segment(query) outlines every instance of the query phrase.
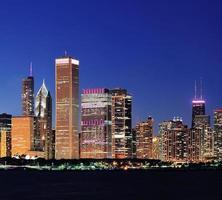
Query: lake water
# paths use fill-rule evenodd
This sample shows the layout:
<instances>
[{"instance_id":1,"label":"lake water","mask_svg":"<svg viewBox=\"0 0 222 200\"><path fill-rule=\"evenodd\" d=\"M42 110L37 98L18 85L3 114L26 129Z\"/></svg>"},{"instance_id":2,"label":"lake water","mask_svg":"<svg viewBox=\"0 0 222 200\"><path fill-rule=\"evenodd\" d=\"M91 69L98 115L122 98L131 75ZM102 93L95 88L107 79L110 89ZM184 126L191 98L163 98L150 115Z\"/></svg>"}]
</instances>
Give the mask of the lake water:
<instances>
[{"instance_id":1,"label":"lake water","mask_svg":"<svg viewBox=\"0 0 222 200\"><path fill-rule=\"evenodd\" d=\"M222 171L84 171L75 171L50 172L44 171L21 171L13 170L11 171L0 171L0 200L6 200L11 199L15 200L19 199L28 200L38 200L42 199L47 200L97 200L142 200L165 199L198 200L198 199L215 200L215 199L222 200Z\"/></svg>"}]
</instances>

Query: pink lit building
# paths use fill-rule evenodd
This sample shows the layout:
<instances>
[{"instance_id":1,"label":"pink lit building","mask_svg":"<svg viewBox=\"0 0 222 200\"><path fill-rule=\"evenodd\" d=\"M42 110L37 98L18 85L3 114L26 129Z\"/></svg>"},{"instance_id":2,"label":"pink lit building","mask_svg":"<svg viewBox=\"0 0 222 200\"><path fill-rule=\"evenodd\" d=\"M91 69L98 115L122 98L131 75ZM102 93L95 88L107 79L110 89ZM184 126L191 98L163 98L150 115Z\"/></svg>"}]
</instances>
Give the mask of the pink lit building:
<instances>
[{"instance_id":1,"label":"pink lit building","mask_svg":"<svg viewBox=\"0 0 222 200\"><path fill-rule=\"evenodd\" d=\"M83 90L83 94L81 96L81 122L80 145L80 158L102 159L107 158L112 158L112 124L111 115L112 97L108 89L98 88L94 89L87 89Z\"/></svg>"}]
</instances>

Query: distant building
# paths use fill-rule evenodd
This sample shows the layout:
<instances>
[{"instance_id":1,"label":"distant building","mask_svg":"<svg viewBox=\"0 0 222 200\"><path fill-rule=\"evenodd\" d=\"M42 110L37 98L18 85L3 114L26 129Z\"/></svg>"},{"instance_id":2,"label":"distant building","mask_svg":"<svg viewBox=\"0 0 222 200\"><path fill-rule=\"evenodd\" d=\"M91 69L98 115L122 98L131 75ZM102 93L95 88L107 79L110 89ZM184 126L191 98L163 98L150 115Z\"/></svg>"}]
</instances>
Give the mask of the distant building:
<instances>
[{"instance_id":1,"label":"distant building","mask_svg":"<svg viewBox=\"0 0 222 200\"><path fill-rule=\"evenodd\" d=\"M191 129L193 128L189 129L187 141L188 146L187 151L188 152L187 156L187 160L194 163L202 161L201 160L201 138L202 130L200 129Z\"/></svg>"},{"instance_id":2,"label":"distant building","mask_svg":"<svg viewBox=\"0 0 222 200\"><path fill-rule=\"evenodd\" d=\"M0 157L10 157L11 155L11 121L12 115L6 114L7 113L3 113L1 114L0 115Z\"/></svg>"},{"instance_id":3,"label":"distant building","mask_svg":"<svg viewBox=\"0 0 222 200\"><path fill-rule=\"evenodd\" d=\"M55 155L56 159L79 159L79 142L78 125L79 113L78 115L79 101L79 61L71 57L64 56L66 57L58 58L55 60L56 70L56 136Z\"/></svg>"},{"instance_id":4,"label":"distant building","mask_svg":"<svg viewBox=\"0 0 222 200\"><path fill-rule=\"evenodd\" d=\"M1 138L0 145L1 143L0 148L0 157L9 157L11 155L11 151L9 150L12 150L8 148L8 143L7 132L6 130L2 130L1 133Z\"/></svg>"},{"instance_id":5,"label":"distant building","mask_svg":"<svg viewBox=\"0 0 222 200\"><path fill-rule=\"evenodd\" d=\"M213 156L213 143L214 137L212 128L210 126L210 116L208 115L197 115L196 117L195 115L194 126L192 130L193 134L199 135L195 137L200 141L196 141L195 144L199 144L199 161L208 161L206 160L210 159L210 154L212 158Z\"/></svg>"},{"instance_id":6,"label":"distant building","mask_svg":"<svg viewBox=\"0 0 222 200\"><path fill-rule=\"evenodd\" d=\"M38 150L43 151L44 151L46 159L50 159L54 158L53 147L53 142L52 123L52 100L51 95L47 88L46 87L44 80L43 83L36 96L35 103L35 114L38 125L37 126L37 132L36 137Z\"/></svg>"},{"instance_id":7,"label":"distant building","mask_svg":"<svg viewBox=\"0 0 222 200\"><path fill-rule=\"evenodd\" d=\"M99 89L87 89L83 90L83 94L81 96L81 118L80 151L80 158L90 158L97 159L112 158L112 122L111 115L112 97L108 89L103 89L97 88Z\"/></svg>"},{"instance_id":8,"label":"distant building","mask_svg":"<svg viewBox=\"0 0 222 200\"><path fill-rule=\"evenodd\" d=\"M194 128L199 121L201 119L197 117L200 116L205 116L205 101L201 99L202 100L193 100L192 103L192 128Z\"/></svg>"},{"instance_id":9,"label":"distant building","mask_svg":"<svg viewBox=\"0 0 222 200\"><path fill-rule=\"evenodd\" d=\"M189 130L187 126L183 124L182 120L179 118L175 118L174 120L166 121L163 122L159 125L159 129L161 138L161 160L166 161L179 162L183 162L187 161L188 154L187 149L187 141Z\"/></svg>"},{"instance_id":10,"label":"distant building","mask_svg":"<svg viewBox=\"0 0 222 200\"><path fill-rule=\"evenodd\" d=\"M189 139L188 144L189 142L188 155L189 159L194 162L206 161L210 159L210 157L213 158L213 146L212 146L214 139L214 135L210 126L210 116L206 114L205 109L205 105L206 103L202 96L202 80L201 83L200 93L197 98L197 94L196 81L195 84L195 96L193 101L192 102L192 127L189 133Z\"/></svg>"},{"instance_id":11,"label":"distant building","mask_svg":"<svg viewBox=\"0 0 222 200\"><path fill-rule=\"evenodd\" d=\"M214 112L214 154L217 160L222 160L222 109L216 109Z\"/></svg>"},{"instance_id":12,"label":"distant building","mask_svg":"<svg viewBox=\"0 0 222 200\"><path fill-rule=\"evenodd\" d=\"M12 141L12 156L17 155L26 155L32 148L33 150L34 143L33 145L34 128L33 126L34 122L34 118L30 116L19 116L17 117L12 117Z\"/></svg>"},{"instance_id":13,"label":"distant building","mask_svg":"<svg viewBox=\"0 0 222 200\"><path fill-rule=\"evenodd\" d=\"M55 130L53 127L52 132L52 157L55 158Z\"/></svg>"},{"instance_id":14,"label":"distant building","mask_svg":"<svg viewBox=\"0 0 222 200\"><path fill-rule=\"evenodd\" d=\"M202 151L203 155L203 160L205 161L209 161L214 159L215 158L214 153L214 132L213 128L209 127L206 127L204 130L204 140L203 153Z\"/></svg>"},{"instance_id":15,"label":"distant building","mask_svg":"<svg viewBox=\"0 0 222 200\"><path fill-rule=\"evenodd\" d=\"M197 89L197 83L195 80L195 94L194 98L192 102L192 124L191 128L195 128L196 125L197 127L199 120L205 119L203 118L204 117L198 118L198 116L205 116L205 100L203 99L202 88L202 80L200 80L200 86L198 90ZM205 118L206 120L208 119L206 118Z\"/></svg>"},{"instance_id":16,"label":"distant building","mask_svg":"<svg viewBox=\"0 0 222 200\"><path fill-rule=\"evenodd\" d=\"M133 128L132 131L132 158L135 159L136 157L136 143L137 145L136 140L136 128Z\"/></svg>"},{"instance_id":17,"label":"distant building","mask_svg":"<svg viewBox=\"0 0 222 200\"><path fill-rule=\"evenodd\" d=\"M151 159L152 157L152 152L153 148L152 144L153 136L153 125L154 121L152 117L148 117L147 121L138 123L136 126L136 157L139 159Z\"/></svg>"},{"instance_id":18,"label":"distant building","mask_svg":"<svg viewBox=\"0 0 222 200\"><path fill-rule=\"evenodd\" d=\"M200 127L194 128L189 130L188 139L188 160L192 162L205 162L214 159L214 133L213 129L209 126L202 126L204 127Z\"/></svg>"},{"instance_id":19,"label":"distant building","mask_svg":"<svg viewBox=\"0 0 222 200\"><path fill-rule=\"evenodd\" d=\"M32 64L30 67L30 74L27 78L23 79L22 84L22 112L23 116L33 116L34 114L34 78L32 74Z\"/></svg>"},{"instance_id":20,"label":"distant building","mask_svg":"<svg viewBox=\"0 0 222 200\"><path fill-rule=\"evenodd\" d=\"M161 140L160 136L155 136L153 137L152 146L152 159L160 159L160 144Z\"/></svg>"},{"instance_id":21,"label":"distant building","mask_svg":"<svg viewBox=\"0 0 222 200\"><path fill-rule=\"evenodd\" d=\"M110 92L112 96L112 150L113 158L117 158L123 159L128 158L132 158L132 105L132 96L128 94L127 90L118 88L116 89L110 90Z\"/></svg>"}]
</instances>

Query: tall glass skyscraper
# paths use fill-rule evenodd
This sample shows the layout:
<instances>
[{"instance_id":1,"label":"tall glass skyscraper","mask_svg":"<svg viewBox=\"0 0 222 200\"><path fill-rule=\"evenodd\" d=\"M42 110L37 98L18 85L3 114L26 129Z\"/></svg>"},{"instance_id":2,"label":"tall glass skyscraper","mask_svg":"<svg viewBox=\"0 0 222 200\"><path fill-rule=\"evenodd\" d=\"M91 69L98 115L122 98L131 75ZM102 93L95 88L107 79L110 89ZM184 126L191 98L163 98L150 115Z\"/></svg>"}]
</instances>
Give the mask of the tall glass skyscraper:
<instances>
[{"instance_id":1,"label":"tall glass skyscraper","mask_svg":"<svg viewBox=\"0 0 222 200\"><path fill-rule=\"evenodd\" d=\"M139 159L151 159L152 157L152 153L153 145L152 147L153 133L153 128L154 120L152 117L148 117L148 118L145 122L141 122L136 125L136 157Z\"/></svg>"},{"instance_id":2,"label":"tall glass skyscraper","mask_svg":"<svg viewBox=\"0 0 222 200\"><path fill-rule=\"evenodd\" d=\"M87 89L83 90L83 94L81 96L81 123L80 146L80 152L81 158L90 158L97 159L112 158L112 124L111 115L112 97L108 89L99 88L97 89Z\"/></svg>"},{"instance_id":3,"label":"tall glass skyscraper","mask_svg":"<svg viewBox=\"0 0 222 200\"><path fill-rule=\"evenodd\" d=\"M165 161L182 162L187 161L188 157L188 145L187 141L189 132L187 125L184 125L181 119L179 118L174 118L173 120L165 121L160 124L159 127L161 139L161 147L160 154L161 160Z\"/></svg>"},{"instance_id":4,"label":"tall glass skyscraper","mask_svg":"<svg viewBox=\"0 0 222 200\"><path fill-rule=\"evenodd\" d=\"M43 81L42 85L38 92L36 96L35 103L35 114L37 122L37 132L36 136L38 137L38 142L39 150L44 151L46 159L50 159L54 158L53 151L53 147L52 118L52 100L51 95L46 86L44 81Z\"/></svg>"},{"instance_id":5,"label":"tall glass skyscraper","mask_svg":"<svg viewBox=\"0 0 222 200\"><path fill-rule=\"evenodd\" d=\"M116 88L118 89L109 90L112 95L112 146L113 158L119 158L121 159L132 158L132 105L132 96L128 94L127 90L126 89Z\"/></svg>"},{"instance_id":6,"label":"tall glass skyscraper","mask_svg":"<svg viewBox=\"0 0 222 200\"><path fill-rule=\"evenodd\" d=\"M204 116L205 114L205 101L202 99L199 100L195 99L192 102L192 128L194 128L196 123L196 117L201 115ZM197 119L199 122L198 118Z\"/></svg>"},{"instance_id":7,"label":"tall glass skyscraper","mask_svg":"<svg viewBox=\"0 0 222 200\"><path fill-rule=\"evenodd\" d=\"M0 157L10 157L11 155L11 121L12 115L6 114L7 113L3 113L1 114L0 115Z\"/></svg>"},{"instance_id":8,"label":"tall glass skyscraper","mask_svg":"<svg viewBox=\"0 0 222 200\"><path fill-rule=\"evenodd\" d=\"M222 109L216 109L214 112L214 153L217 160L222 160Z\"/></svg>"},{"instance_id":9,"label":"tall glass skyscraper","mask_svg":"<svg viewBox=\"0 0 222 200\"><path fill-rule=\"evenodd\" d=\"M202 91L202 81L200 81L200 88L199 95L197 95L197 91L196 82L195 83L195 97L193 101L192 102L192 129L190 132L189 136L189 141L193 141L193 145L190 142L189 154L193 160L205 161L206 159L210 159L210 156L213 157L213 149L211 144L213 143L213 136L212 131L210 127L210 116L206 115L205 106L206 102L203 98ZM197 141L194 141L195 137ZM195 150L196 148L196 152L192 152Z\"/></svg>"},{"instance_id":10,"label":"tall glass skyscraper","mask_svg":"<svg viewBox=\"0 0 222 200\"><path fill-rule=\"evenodd\" d=\"M198 118L196 119L197 116L204 116L205 114L205 100L203 100L202 89L202 79L200 82L200 90L197 91L197 84L195 80L195 94L194 98L192 102L192 122L191 127L194 128L196 127L194 126L197 126L200 119L201 118Z\"/></svg>"},{"instance_id":11,"label":"tall glass skyscraper","mask_svg":"<svg viewBox=\"0 0 222 200\"><path fill-rule=\"evenodd\" d=\"M79 91L79 61L71 57L65 56L66 57L59 58L55 60L56 76L55 78L56 82L56 134L56 140L55 149L56 159L79 159L79 140L78 127L78 123Z\"/></svg>"},{"instance_id":12,"label":"tall glass skyscraper","mask_svg":"<svg viewBox=\"0 0 222 200\"><path fill-rule=\"evenodd\" d=\"M30 65L30 73L28 77L24 79L23 78L22 85L22 112L23 116L34 116L34 78L32 74L32 65Z\"/></svg>"}]
</instances>

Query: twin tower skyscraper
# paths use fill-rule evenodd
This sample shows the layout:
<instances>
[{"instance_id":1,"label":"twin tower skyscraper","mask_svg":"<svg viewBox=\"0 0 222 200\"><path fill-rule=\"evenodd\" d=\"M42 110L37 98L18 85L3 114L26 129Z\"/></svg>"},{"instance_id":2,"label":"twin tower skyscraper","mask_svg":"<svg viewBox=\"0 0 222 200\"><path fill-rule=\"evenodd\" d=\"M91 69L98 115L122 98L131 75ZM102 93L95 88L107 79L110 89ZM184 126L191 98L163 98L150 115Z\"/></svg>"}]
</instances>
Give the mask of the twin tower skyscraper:
<instances>
[{"instance_id":1,"label":"twin tower skyscraper","mask_svg":"<svg viewBox=\"0 0 222 200\"><path fill-rule=\"evenodd\" d=\"M70 57L66 56L65 57L59 58L55 60L55 78L56 82L55 84L56 108L55 133L52 129L52 99L50 93L46 87L44 81L35 98L34 95L34 78L32 74L32 65L30 65L30 75L25 79L23 79L22 90L22 110L23 116L30 116L34 118L33 122L33 133L31 137L31 151L43 151L46 159L51 159L55 157L57 159L79 159L79 143L78 126L79 88L79 61Z\"/></svg>"}]
</instances>

